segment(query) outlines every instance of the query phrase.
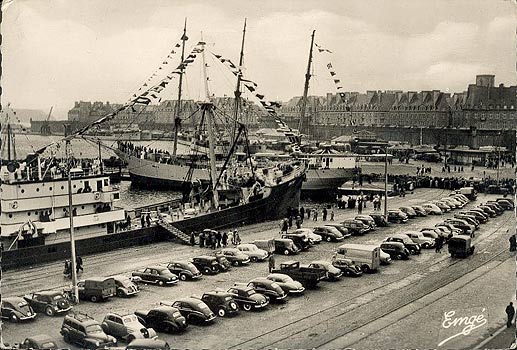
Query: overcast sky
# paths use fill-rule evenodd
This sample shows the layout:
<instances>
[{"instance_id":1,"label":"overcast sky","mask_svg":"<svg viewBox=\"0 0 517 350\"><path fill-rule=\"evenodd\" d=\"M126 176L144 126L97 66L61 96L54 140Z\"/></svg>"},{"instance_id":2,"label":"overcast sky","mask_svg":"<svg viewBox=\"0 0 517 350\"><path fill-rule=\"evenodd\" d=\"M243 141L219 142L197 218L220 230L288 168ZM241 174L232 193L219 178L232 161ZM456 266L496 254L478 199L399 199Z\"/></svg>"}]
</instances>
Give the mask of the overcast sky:
<instances>
[{"instance_id":1,"label":"overcast sky","mask_svg":"<svg viewBox=\"0 0 517 350\"><path fill-rule=\"evenodd\" d=\"M2 25L3 43L3 102L10 101L13 107L28 108L68 110L76 100L125 102L140 84L158 67L181 34L184 18L188 18L189 45L198 42L201 30L211 50L230 58L237 64L244 18L249 19L245 48L245 74L256 82L269 99L287 100L302 93L311 31L316 29L316 42L334 52L324 57L316 52L311 95L335 91L324 65L330 57L346 91L400 89L413 91L435 89L453 92L463 91L475 78L475 74L496 74L496 83L515 84L515 46L516 6L509 0L303 0L211 0L14 0L5 8ZM198 88L191 83L185 90L195 99ZM229 95L233 86L227 82Z\"/></svg>"}]
</instances>

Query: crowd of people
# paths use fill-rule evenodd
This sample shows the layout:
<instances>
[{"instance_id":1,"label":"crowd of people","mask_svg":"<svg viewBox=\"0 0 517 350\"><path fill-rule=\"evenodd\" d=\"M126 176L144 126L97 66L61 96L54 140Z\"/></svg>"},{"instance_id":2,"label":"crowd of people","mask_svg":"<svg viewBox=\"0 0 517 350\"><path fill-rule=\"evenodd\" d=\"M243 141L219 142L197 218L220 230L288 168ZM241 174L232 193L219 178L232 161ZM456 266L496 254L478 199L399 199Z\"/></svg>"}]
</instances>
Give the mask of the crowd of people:
<instances>
[{"instance_id":1,"label":"crowd of people","mask_svg":"<svg viewBox=\"0 0 517 350\"><path fill-rule=\"evenodd\" d=\"M226 231L222 232L213 230L206 230L202 231L199 235L199 244L200 248L209 248L213 249L226 247L230 244L228 240L231 238L231 244L235 246L241 243L241 239L239 234L237 230L227 232ZM190 244L195 245L196 243L195 234L192 232L190 236Z\"/></svg>"}]
</instances>

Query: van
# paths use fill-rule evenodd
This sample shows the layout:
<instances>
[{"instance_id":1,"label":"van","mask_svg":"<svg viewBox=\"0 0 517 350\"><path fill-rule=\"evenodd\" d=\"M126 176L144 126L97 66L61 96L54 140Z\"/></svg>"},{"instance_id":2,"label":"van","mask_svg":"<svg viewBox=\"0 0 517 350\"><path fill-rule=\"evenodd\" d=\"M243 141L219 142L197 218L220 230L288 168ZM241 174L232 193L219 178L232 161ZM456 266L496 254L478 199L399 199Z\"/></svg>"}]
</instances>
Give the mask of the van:
<instances>
[{"instance_id":1,"label":"van","mask_svg":"<svg viewBox=\"0 0 517 350\"><path fill-rule=\"evenodd\" d=\"M477 196L477 191L473 188L475 187L463 187L456 191L456 192L465 196L470 200L476 200Z\"/></svg>"},{"instance_id":2,"label":"van","mask_svg":"<svg viewBox=\"0 0 517 350\"><path fill-rule=\"evenodd\" d=\"M354 244L344 244L339 246L334 258L339 259L347 258L353 260L357 265L361 266L361 269L365 272L371 273L375 271L379 267L380 263L380 247L374 245Z\"/></svg>"}]
</instances>

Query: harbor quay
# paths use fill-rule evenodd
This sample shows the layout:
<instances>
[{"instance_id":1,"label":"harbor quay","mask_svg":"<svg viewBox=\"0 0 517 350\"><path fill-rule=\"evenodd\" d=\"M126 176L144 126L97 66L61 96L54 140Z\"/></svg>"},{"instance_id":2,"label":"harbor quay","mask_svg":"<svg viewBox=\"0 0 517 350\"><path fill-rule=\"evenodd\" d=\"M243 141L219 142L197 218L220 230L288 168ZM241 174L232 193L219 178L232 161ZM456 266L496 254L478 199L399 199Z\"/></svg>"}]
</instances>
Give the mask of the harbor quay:
<instances>
[{"instance_id":1,"label":"harbor quay","mask_svg":"<svg viewBox=\"0 0 517 350\"><path fill-rule=\"evenodd\" d=\"M452 310L459 312L477 312L477 307L483 308L488 316L487 324L468 335L455 338L448 343L455 348L473 348L506 325L505 307L514 295L514 253L508 252L508 238L514 231L512 211L505 211L502 215L490 219L490 224L482 226L476 233L473 241L476 246L474 254L466 259L452 259L445 247L440 254L429 248L405 261L394 260L388 265L379 267L377 272L356 278L344 277L335 282L322 282L314 289L307 289L302 296L290 296L286 302L272 303L264 310L248 312L243 311L235 317L219 317L210 325L190 325L185 331L178 334L159 333L160 338L165 340L175 348L318 348L366 348L435 347L444 340L443 315ZM236 283L246 283L255 278L268 275L268 262L255 262L212 276L205 276L195 281L180 281L177 285L165 287L149 284L140 284L140 293L130 299L116 298L98 303L83 301L73 307L75 312L86 313L100 322L108 312L127 314L156 307L161 303L218 289L228 290ZM178 244L174 242L163 242L84 256L84 271L79 274L80 280L98 276L129 275L138 269L214 253L212 249ZM276 255L276 266L293 259L305 264L321 260L330 260L342 243L378 244L391 235L433 226L440 221L453 216L451 212L446 214L412 219L406 224L394 224L360 236L352 236L339 243L323 242L293 256ZM71 282L63 277L63 262L54 262L31 267L9 270L3 274L3 297L22 296L31 292L47 290L64 290ZM78 348L63 341L59 333L63 320L62 316L50 317L42 314L28 324L4 323L2 336L6 343L19 342L33 334L33 329L51 336L60 347ZM388 208L397 208L404 205L417 205L448 196L451 191L440 189L417 189L403 197L389 197ZM278 220L237 228L243 243L280 237ZM357 216L357 209L335 209L334 222L340 222ZM480 194L476 200L466 204L467 209L501 196ZM332 223L328 217L326 222L310 218L303 221L302 228L311 228ZM362 214L374 213L370 202ZM404 336L410 326L412 337Z\"/></svg>"}]
</instances>

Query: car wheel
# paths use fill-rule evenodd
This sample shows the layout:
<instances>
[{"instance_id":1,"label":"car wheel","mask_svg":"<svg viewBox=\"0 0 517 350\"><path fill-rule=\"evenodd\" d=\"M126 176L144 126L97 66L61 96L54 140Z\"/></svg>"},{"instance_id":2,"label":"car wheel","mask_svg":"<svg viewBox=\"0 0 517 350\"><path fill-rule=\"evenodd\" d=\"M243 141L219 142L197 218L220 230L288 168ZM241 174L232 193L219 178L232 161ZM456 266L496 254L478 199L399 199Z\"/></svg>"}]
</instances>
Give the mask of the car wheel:
<instances>
[{"instance_id":1,"label":"car wheel","mask_svg":"<svg viewBox=\"0 0 517 350\"><path fill-rule=\"evenodd\" d=\"M187 278L188 277L184 274L182 272L179 276L179 277L181 281L185 281Z\"/></svg>"},{"instance_id":2,"label":"car wheel","mask_svg":"<svg viewBox=\"0 0 517 350\"><path fill-rule=\"evenodd\" d=\"M93 302L97 302L98 301L98 297L94 295L90 297L90 301Z\"/></svg>"},{"instance_id":3,"label":"car wheel","mask_svg":"<svg viewBox=\"0 0 517 350\"><path fill-rule=\"evenodd\" d=\"M361 267L364 272L366 273L370 273L371 271L370 267L369 266L365 264L366 265L364 265Z\"/></svg>"},{"instance_id":4,"label":"car wheel","mask_svg":"<svg viewBox=\"0 0 517 350\"><path fill-rule=\"evenodd\" d=\"M135 341L135 337L131 335L127 337L127 342L128 344L132 342L134 339Z\"/></svg>"},{"instance_id":5,"label":"car wheel","mask_svg":"<svg viewBox=\"0 0 517 350\"><path fill-rule=\"evenodd\" d=\"M121 290L118 290L117 292L117 296L121 298L124 297L125 297L125 293Z\"/></svg>"},{"instance_id":6,"label":"car wheel","mask_svg":"<svg viewBox=\"0 0 517 350\"><path fill-rule=\"evenodd\" d=\"M332 238L329 236L327 236L326 239L327 242L331 242Z\"/></svg>"},{"instance_id":7,"label":"car wheel","mask_svg":"<svg viewBox=\"0 0 517 350\"><path fill-rule=\"evenodd\" d=\"M246 311L250 311L252 307L251 304L245 303L243 305L243 309Z\"/></svg>"},{"instance_id":8,"label":"car wheel","mask_svg":"<svg viewBox=\"0 0 517 350\"><path fill-rule=\"evenodd\" d=\"M49 316L53 316L54 314L54 309L52 307L48 306L47 306L45 310L45 314Z\"/></svg>"},{"instance_id":9,"label":"car wheel","mask_svg":"<svg viewBox=\"0 0 517 350\"><path fill-rule=\"evenodd\" d=\"M11 322L16 323L19 321L18 315L17 317L15 314L11 314L10 318L9 318Z\"/></svg>"},{"instance_id":10,"label":"car wheel","mask_svg":"<svg viewBox=\"0 0 517 350\"><path fill-rule=\"evenodd\" d=\"M212 271L207 267L205 267L204 270L205 274L208 274Z\"/></svg>"},{"instance_id":11,"label":"car wheel","mask_svg":"<svg viewBox=\"0 0 517 350\"><path fill-rule=\"evenodd\" d=\"M256 262L257 260L257 258L256 257L252 257L249 259L253 262Z\"/></svg>"},{"instance_id":12,"label":"car wheel","mask_svg":"<svg viewBox=\"0 0 517 350\"><path fill-rule=\"evenodd\" d=\"M221 307L218 311L218 316L220 317L224 317L226 313L226 311L222 308Z\"/></svg>"},{"instance_id":13,"label":"car wheel","mask_svg":"<svg viewBox=\"0 0 517 350\"><path fill-rule=\"evenodd\" d=\"M63 338L66 343L70 343L71 342L70 337L68 333L65 333L63 336Z\"/></svg>"},{"instance_id":14,"label":"car wheel","mask_svg":"<svg viewBox=\"0 0 517 350\"><path fill-rule=\"evenodd\" d=\"M161 280L160 280L156 283L160 286L163 286L164 284L165 283Z\"/></svg>"},{"instance_id":15,"label":"car wheel","mask_svg":"<svg viewBox=\"0 0 517 350\"><path fill-rule=\"evenodd\" d=\"M239 265L238 261L234 261L233 264L234 266L238 266Z\"/></svg>"},{"instance_id":16,"label":"car wheel","mask_svg":"<svg viewBox=\"0 0 517 350\"><path fill-rule=\"evenodd\" d=\"M402 254L399 254L395 257L399 260L402 260L404 258Z\"/></svg>"},{"instance_id":17,"label":"car wheel","mask_svg":"<svg viewBox=\"0 0 517 350\"><path fill-rule=\"evenodd\" d=\"M287 250L284 250L284 255L289 255L289 250L285 249Z\"/></svg>"}]
</instances>

